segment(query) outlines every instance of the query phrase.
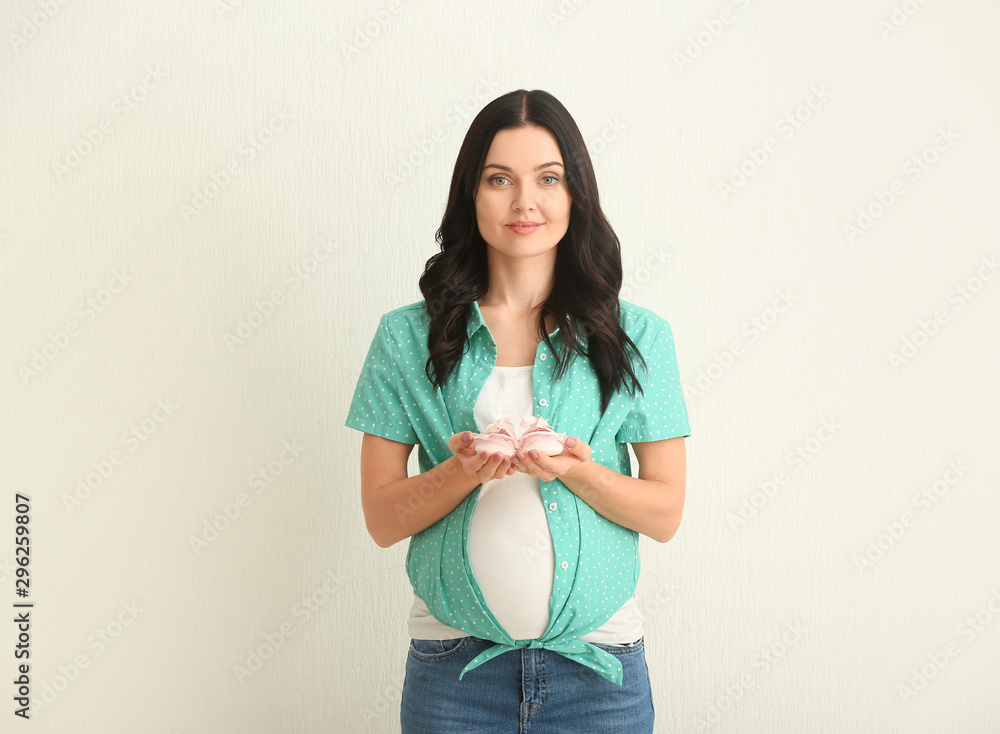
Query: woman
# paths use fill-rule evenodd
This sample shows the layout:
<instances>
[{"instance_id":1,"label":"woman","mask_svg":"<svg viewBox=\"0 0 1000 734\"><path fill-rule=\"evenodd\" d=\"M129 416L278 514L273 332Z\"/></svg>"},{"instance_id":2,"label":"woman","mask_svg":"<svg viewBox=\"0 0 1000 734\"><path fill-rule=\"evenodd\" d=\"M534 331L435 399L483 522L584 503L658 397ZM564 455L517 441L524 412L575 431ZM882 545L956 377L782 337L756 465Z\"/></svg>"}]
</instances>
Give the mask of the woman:
<instances>
[{"instance_id":1,"label":"woman","mask_svg":"<svg viewBox=\"0 0 1000 734\"><path fill-rule=\"evenodd\" d=\"M365 362L345 425L363 431L361 462L362 504L369 533L381 548L410 537L405 566L414 592L401 710L402 732L530 731L652 732L654 716L640 613L633 593L639 576L638 533L666 543L677 531L685 498L685 438L690 432L669 323L651 311L619 299L622 275L619 241L602 213L592 165L578 127L561 103L545 91L517 90L493 100L475 118L458 153L447 207L436 238L442 250L429 259L419 284L425 299L383 314ZM497 435L504 424L566 438L559 454L521 450L521 436L504 432L509 451L476 451L479 434ZM420 474L407 478L407 458L417 444ZM640 461L639 478L632 478L627 443Z\"/></svg>"}]
</instances>

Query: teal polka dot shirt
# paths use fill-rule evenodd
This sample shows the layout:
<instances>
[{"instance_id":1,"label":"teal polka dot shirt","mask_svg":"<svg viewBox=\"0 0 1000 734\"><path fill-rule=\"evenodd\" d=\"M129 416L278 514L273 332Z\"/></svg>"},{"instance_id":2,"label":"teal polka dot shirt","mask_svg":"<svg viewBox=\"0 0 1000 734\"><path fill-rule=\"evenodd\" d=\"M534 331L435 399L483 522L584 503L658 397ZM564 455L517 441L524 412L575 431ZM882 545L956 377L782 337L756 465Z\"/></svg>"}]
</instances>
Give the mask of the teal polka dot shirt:
<instances>
[{"instance_id":1,"label":"teal polka dot shirt","mask_svg":"<svg viewBox=\"0 0 1000 734\"><path fill-rule=\"evenodd\" d=\"M469 531L481 484L444 518L410 538L405 565L413 590L441 623L496 643L469 663L458 677L508 650L540 647L566 656L621 686L622 665L614 655L578 638L602 626L634 593L639 576L638 533L600 515L559 480L539 481L555 554L554 576L549 608L551 625L537 639L513 639L491 614L472 570L469 552ZM424 300L390 311L382 316L368 351L350 406L346 427L417 446L421 474L451 457L447 444L451 435L467 430L479 431L474 416L475 403L496 362L497 347L476 301L472 302L467 325L468 345L460 361L440 392L434 390L425 373L429 319ZM624 389L617 390L604 413L600 413L600 385L589 360L576 353L564 378L555 380L556 359L543 340L537 347L533 369L534 411L558 432L579 437L592 447L592 461L631 477L631 461L626 444L691 435L669 322L647 309L621 300L622 326L646 360L648 373L636 359L633 368L645 391L632 399ZM549 335L558 349L559 328Z\"/></svg>"}]
</instances>

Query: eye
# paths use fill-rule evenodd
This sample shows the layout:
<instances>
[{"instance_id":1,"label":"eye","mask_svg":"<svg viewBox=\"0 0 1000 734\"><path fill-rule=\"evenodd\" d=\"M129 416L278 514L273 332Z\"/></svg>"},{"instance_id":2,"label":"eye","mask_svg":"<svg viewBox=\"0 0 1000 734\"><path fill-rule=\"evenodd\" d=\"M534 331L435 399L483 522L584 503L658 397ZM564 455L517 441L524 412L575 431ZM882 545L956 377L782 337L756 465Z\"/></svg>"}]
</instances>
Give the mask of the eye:
<instances>
[{"instance_id":1,"label":"eye","mask_svg":"<svg viewBox=\"0 0 1000 734\"><path fill-rule=\"evenodd\" d=\"M545 179L553 179L553 183L548 185L554 185L558 183L559 182L559 178L553 175L547 175L543 177L543 181Z\"/></svg>"},{"instance_id":2,"label":"eye","mask_svg":"<svg viewBox=\"0 0 1000 734\"><path fill-rule=\"evenodd\" d=\"M506 180L506 177L502 175L496 175L487 180L492 183L496 183L497 178L498 179L502 179Z\"/></svg>"}]
</instances>

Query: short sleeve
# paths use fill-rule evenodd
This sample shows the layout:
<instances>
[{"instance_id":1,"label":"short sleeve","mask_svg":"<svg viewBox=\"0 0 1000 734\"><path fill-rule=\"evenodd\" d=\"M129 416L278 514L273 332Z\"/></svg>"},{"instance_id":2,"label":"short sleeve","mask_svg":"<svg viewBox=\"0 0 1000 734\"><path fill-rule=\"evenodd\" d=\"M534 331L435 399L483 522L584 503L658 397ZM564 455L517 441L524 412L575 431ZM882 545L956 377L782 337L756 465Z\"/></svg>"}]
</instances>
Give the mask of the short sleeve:
<instances>
[{"instance_id":1,"label":"short sleeve","mask_svg":"<svg viewBox=\"0 0 1000 734\"><path fill-rule=\"evenodd\" d=\"M649 372L645 373L637 359L635 373L642 380L643 394L637 392L633 406L616 435L617 443L631 443L653 441L676 437L686 437L691 435L688 415L681 385L672 332L668 322L664 322L650 344L648 353L642 352Z\"/></svg>"},{"instance_id":2,"label":"short sleeve","mask_svg":"<svg viewBox=\"0 0 1000 734\"><path fill-rule=\"evenodd\" d=\"M354 393L345 426L403 443L418 444L418 438L407 415L399 387L400 383L399 374L400 367L385 315L383 316L371 343L359 378Z\"/></svg>"}]
</instances>

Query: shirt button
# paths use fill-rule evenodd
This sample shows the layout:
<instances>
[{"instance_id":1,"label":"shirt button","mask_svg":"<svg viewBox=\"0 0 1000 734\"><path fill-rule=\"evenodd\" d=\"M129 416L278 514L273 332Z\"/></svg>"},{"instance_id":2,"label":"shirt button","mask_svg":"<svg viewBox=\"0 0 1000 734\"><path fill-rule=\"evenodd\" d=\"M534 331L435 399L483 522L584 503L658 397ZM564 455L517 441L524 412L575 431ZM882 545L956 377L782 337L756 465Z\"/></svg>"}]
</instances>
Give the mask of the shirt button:
<instances>
[{"instance_id":1,"label":"shirt button","mask_svg":"<svg viewBox=\"0 0 1000 734\"><path fill-rule=\"evenodd\" d=\"M553 511L557 509L557 504L556 502L553 502L549 503L548 508Z\"/></svg>"},{"instance_id":2,"label":"shirt button","mask_svg":"<svg viewBox=\"0 0 1000 734\"><path fill-rule=\"evenodd\" d=\"M543 398L539 400L539 405L543 407L547 406L548 404L546 399Z\"/></svg>"},{"instance_id":3,"label":"shirt button","mask_svg":"<svg viewBox=\"0 0 1000 734\"><path fill-rule=\"evenodd\" d=\"M547 359L547 355L545 353L541 353L539 356L539 359L543 361Z\"/></svg>"},{"instance_id":4,"label":"shirt button","mask_svg":"<svg viewBox=\"0 0 1000 734\"><path fill-rule=\"evenodd\" d=\"M564 570L566 570L568 567L568 562L564 561L560 563L560 567Z\"/></svg>"}]
</instances>

